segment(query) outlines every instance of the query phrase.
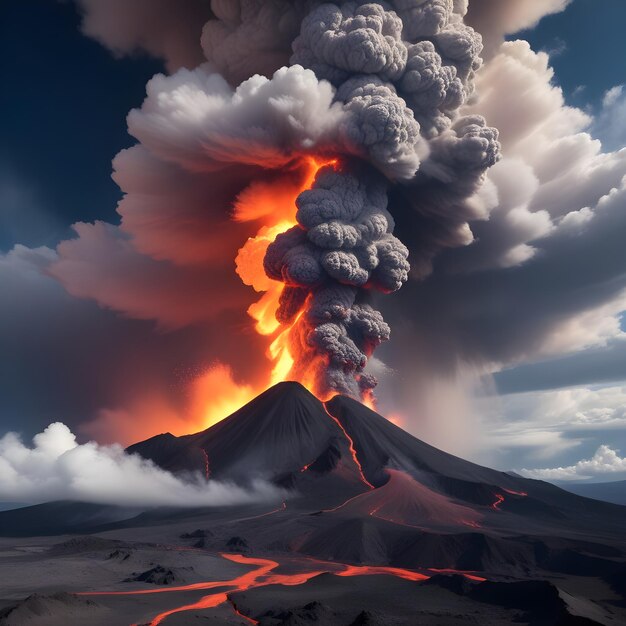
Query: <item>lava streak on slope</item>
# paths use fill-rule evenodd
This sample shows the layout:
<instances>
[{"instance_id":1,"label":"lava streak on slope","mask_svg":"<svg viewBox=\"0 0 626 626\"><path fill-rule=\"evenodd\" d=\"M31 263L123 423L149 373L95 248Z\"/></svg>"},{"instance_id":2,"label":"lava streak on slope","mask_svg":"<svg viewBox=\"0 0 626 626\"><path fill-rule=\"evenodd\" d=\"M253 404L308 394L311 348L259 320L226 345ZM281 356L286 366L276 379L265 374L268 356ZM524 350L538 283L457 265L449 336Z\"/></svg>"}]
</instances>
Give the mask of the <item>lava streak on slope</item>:
<instances>
[{"instance_id":1,"label":"lava streak on slope","mask_svg":"<svg viewBox=\"0 0 626 626\"><path fill-rule=\"evenodd\" d=\"M505 499L503 495L498 493L494 495L496 499L491 505L490 505L492 509L500 511L500 507L502 503L503 503Z\"/></svg>"},{"instance_id":2,"label":"lava streak on slope","mask_svg":"<svg viewBox=\"0 0 626 626\"><path fill-rule=\"evenodd\" d=\"M502 509L500 508L505 499L504 495L500 493L495 493L494 495L496 499L490 506L493 510L501 511ZM520 492L504 488L501 489L508 494L514 495L520 497L527 497L528 494L525 492Z\"/></svg>"},{"instance_id":3,"label":"lava streak on slope","mask_svg":"<svg viewBox=\"0 0 626 626\"><path fill-rule=\"evenodd\" d=\"M364 474L362 466L358 458L356 449L354 445L354 442L338 418L332 415L324 403L324 409L329 417L335 422L342 432L348 444L348 447L353 460L358 470L361 481L370 489L376 489L367 479Z\"/></svg>"},{"instance_id":4,"label":"lava streak on slope","mask_svg":"<svg viewBox=\"0 0 626 626\"><path fill-rule=\"evenodd\" d=\"M416 581L423 581L429 579L430 576L410 570L392 567L380 566L363 566L347 565L344 570L336 573L337 576L345 577L371 575L390 575L407 580Z\"/></svg>"},{"instance_id":5,"label":"lava streak on slope","mask_svg":"<svg viewBox=\"0 0 626 626\"><path fill-rule=\"evenodd\" d=\"M525 492L520 492L504 488L502 488L503 490L504 491L509 494L518 496L522 497L526 497L528 494Z\"/></svg>"}]
</instances>

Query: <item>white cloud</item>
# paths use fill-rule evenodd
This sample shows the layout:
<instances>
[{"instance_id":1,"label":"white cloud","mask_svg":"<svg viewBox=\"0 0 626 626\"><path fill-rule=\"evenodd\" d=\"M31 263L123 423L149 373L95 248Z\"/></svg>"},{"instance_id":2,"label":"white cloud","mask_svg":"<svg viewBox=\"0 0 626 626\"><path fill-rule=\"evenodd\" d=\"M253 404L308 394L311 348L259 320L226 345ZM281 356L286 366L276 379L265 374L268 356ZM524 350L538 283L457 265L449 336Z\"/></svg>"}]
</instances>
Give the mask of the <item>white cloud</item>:
<instances>
[{"instance_id":1,"label":"white cloud","mask_svg":"<svg viewBox=\"0 0 626 626\"><path fill-rule=\"evenodd\" d=\"M605 149L622 149L626 144L626 85L617 85L605 92L602 103L601 109L592 128L592 133L601 140Z\"/></svg>"},{"instance_id":2,"label":"white cloud","mask_svg":"<svg viewBox=\"0 0 626 626\"><path fill-rule=\"evenodd\" d=\"M66 425L56 421L34 437L32 447L26 446L15 433L9 433L0 439L0 500L15 502L42 502L56 500L70 500L134 506L217 506L277 500L283 495L277 488L260 480L254 481L248 490L236 485L209 480L199 475L184 480L165 471L137 455L127 454L120 445L101 446L94 442L78 445L74 435Z\"/></svg>"},{"instance_id":3,"label":"white cloud","mask_svg":"<svg viewBox=\"0 0 626 626\"><path fill-rule=\"evenodd\" d=\"M626 457L620 457L618 452L607 445L601 445L592 458L581 460L573 465L563 467L539 469L522 469L520 473L531 478L550 480L582 480L605 475L626 472Z\"/></svg>"},{"instance_id":4,"label":"white cloud","mask_svg":"<svg viewBox=\"0 0 626 626\"><path fill-rule=\"evenodd\" d=\"M561 463L572 463L582 455L577 451L583 444L597 446L607 440L623 442L626 431L626 384L601 387L579 387L536 392L515 393L501 396L490 394L475 399L474 417L474 430L481 433L478 449L474 451L472 460L506 469L513 467L547 465L557 459Z\"/></svg>"}]
</instances>

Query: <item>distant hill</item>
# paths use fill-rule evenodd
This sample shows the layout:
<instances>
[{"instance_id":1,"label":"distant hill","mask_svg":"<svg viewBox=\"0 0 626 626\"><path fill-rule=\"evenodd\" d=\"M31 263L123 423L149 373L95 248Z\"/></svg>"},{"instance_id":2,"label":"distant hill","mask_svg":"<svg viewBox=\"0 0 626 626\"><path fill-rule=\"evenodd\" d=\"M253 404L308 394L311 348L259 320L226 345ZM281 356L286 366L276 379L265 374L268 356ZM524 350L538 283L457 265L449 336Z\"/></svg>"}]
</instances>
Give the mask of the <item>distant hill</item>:
<instances>
[{"instance_id":1,"label":"distant hill","mask_svg":"<svg viewBox=\"0 0 626 626\"><path fill-rule=\"evenodd\" d=\"M564 483L558 484L561 488L578 495L615 504L626 505L626 480L617 481L591 484L590 483L578 484L572 484Z\"/></svg>"}]
</instances>

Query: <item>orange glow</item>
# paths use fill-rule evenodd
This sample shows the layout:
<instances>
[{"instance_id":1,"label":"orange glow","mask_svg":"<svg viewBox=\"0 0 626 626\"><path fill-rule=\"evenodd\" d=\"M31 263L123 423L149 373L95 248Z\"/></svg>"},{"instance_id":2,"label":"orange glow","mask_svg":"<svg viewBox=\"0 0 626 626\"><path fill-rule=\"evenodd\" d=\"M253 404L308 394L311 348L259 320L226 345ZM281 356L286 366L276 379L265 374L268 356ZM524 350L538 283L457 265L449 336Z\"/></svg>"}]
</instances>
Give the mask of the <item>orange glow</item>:
<instances>
[{"instance_id":1,"label":"orange glow","mask_svg":"<svg viewBox=\"0 0 626 626\"><path fill-rule=\"evenodd\" d=\"M271 385L288 380L298 381L323 401L330 399L330 395L323 393L316 381L324 365L314 359L324 359L313 354L302 357L304 328L297 328L302 318L301 311L289 325L281 325L276 318L284 283L267 278L263 265L266 250L279 234L296 225L296 199L302 191L311 187L320 168L338 163L337 159L320 160L307 157L291 170L272 180L252 183L236 200L232 217L237 222L259 222L255 237L250 237L239 250L235 260L236 271L242 282L261 294L258 300L250 305L247 312L254 321L254 329L258 334L267 338L266 355L270 364L267 372L259 372L253 384L242 384L236 381L229 366L218 362L186 385L189 400L183 412L172 405L166 395L143 398L129 409L103 409L95 421L85 427L85 432L101 441L107 442L111 432L115 433L114 440L129 444L153 435L155 431L170 432L177 436L206 429L228 416L256 397ZM295 368L296 363L305 363L306 367Z\"/></svg>"},{"instance_id":2,"label":"orange glow","mask_svg":"<svg viewBox=\"0 0 626 626\"><path fill-rule=\"evenodd\" d=\"M295 331L301 318L301 311L291 324L281 326L276 317L284 284L270 279L266 276L263 266L263 260L268 246L281 233L297 225L296 216L296 199L301 192L311 187L320 168L338 163L337 159L319 160L308 156L292 174L269 182L254 183L240 194L235 204L233 218L237 221L261 221L262 225L255 236L249 238L239 251L235 263L237 272L243 282L262 294L259 300L248 307L248 313L255 321L255 331L271 338L266 354L272 365L269 381L270 386L286 380L296 380L324 401L330 398L322 394L316 382L315 372L321 364L307 361L307 367L301 371L294 368L299 349Z\"/></svg>"},{"instance_id":3,"label":"orange glow","mask_svg":"<svg viewBox=\"0 0 626 626\"><path fill-rule=\"evenodd\" d=\"M483 582L487 580L486 578L477 575L472 571L467 571L459 570L448 568L441 569L435 568L428 568L433 572L445 574L459 574L471 580L479 582Z\"/></svg>"},{"instance_id":4,"label":"orange glow","mask_svg":"<svg viewBox=\"0 0 626 626\"><path fill-rule=\"evenodd\" d=\"M232 599L228 598L229 601L232 606L234 613L240 618L252 624L259 624L258 620L253 619L239 611Z\"/></svg>"},{"instance_id":5,"label":"orange glow","mask_svg":"<svg viewBox=\"0 0 626 626\"><path fill-rule=\"evenodd\" d=\"M469 579L480 582L486 580L475 573L460 570L428 568L426 573L401 568L384 566L359 566L318 560L310 558L305 560L319 565L314 569L291 574L283 574L271 573L281 565L278 561L268 559L252 558L239 554L223 554L219 556L237 563L255 566L255 569L229 580L203 582L173 587L127 591L79 592L79 596L115 596L148 595L159 593L171 593L224 588L228 588L229 592L219 591L202 597L199 601L176 607L158 614L149 622L149 626L158 626L172 615L189 611L217 607L229 601L236 614L252 624L259 622L240 612L230 595L235 592L272 585L294 586L303 584L320 574L329 573L342 577L377 575L386 575L416 582L421 582L430 578L431 573L458 573Z\"/></svg>"},{"instance_id":6,"label":"orange glow","mask_svg":"<svg viewBox=\"0 0 626 626\"><path fill-rule=\"evenodd\" d=\"M362 403L371 410L376 411L377 409L376 399L375 398L372 390L368 390L364 392L362 399Z\"/></svg>"},{"instance_id":7,"label":"orange glow","mask_svg":"<svg viewBox=\"0 0 626 626\"><path fill-rule=\"evenodd\" d=\"M229 415L251 400L258 394L259 390L247 385L238 384L234 379L231 370L227 365L217 364L198 377L192 384L190 415L192 421L199 430L206 429Z\"/></svg>"},{"instance_id":8,"label":"orange glow","mask_svg":"<svg viewBox=\"0 0 626 626\"><path fill-rule=\"evenodd\" d=\"M397 414L391 414L385 416L388 421L397 426L401 428L402 428L405 422L405 420L401 415Z\"/></svg>"},{"instance_id":9,"label":"orange glow","mask_svg":"<svg viewBox=\"0 0 626 626\"><path fill-rule=\"evenodd\" d=\"M346 569L340 572L335 575L344 577L370 575L391 575L400 578L413 581L422 581L427 580L430 576L410 570L392 567L372 566L346 566Z\"/></svg>"},{"instance_id":10,"label":"orange glow","mask_svg":"<svg viewBox=\"0 0 626 626\"><path fill-rule=\"evenodd\" d=\"M286 220L291 221L295 226L295 203L298 196L302 191L311 187L319 169L326 165L333 165L337 163L337 159L319 159L309 156L301 160L298 168L275 180L254 182L238 195L234 205L233 220L240 222L263 220L265 225L272 225L279 221Z\"/></svg>"},{"instance_id":11,"label":"orange glow","mask_svg":"<svg viewBox=\"0 0 626 626\"><path fill-rule=\"evenodd\" d=\"M324 404L324 408L329 417L334 421L341 430L348 443L349 450L355 464L357 466L361 481L370 489L376 489L366 478L364 474L363 469L357 455L353 440L347 432L339 420L329 412Z\"/></svg>"},{"instance_id":12,"label":"orange glow","mask_svg":"<svg viewBox=\"0 0 626 626\"><path fill-rule=\"evenodd\" d=\"M501 510L500 507L502 503L503 503L505 499L503 495L501 494L494 494L496 500L490 505L492 509L497 510Z\"/></svg>"}]
</instances>

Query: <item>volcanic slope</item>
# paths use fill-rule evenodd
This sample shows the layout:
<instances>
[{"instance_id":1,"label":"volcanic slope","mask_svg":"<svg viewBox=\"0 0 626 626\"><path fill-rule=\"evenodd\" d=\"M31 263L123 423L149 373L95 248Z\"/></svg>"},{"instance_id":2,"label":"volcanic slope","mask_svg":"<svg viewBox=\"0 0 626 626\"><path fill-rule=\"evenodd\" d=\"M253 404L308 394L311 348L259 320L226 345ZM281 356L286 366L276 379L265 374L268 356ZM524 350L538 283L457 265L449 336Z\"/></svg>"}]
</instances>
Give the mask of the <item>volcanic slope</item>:
<instances>
[{"instance_id":1,"label":"volcanic slope","mask_svg":"<svg viewBox=\"0 0 626 626\"><path fill-rule=\"evenodd\" d=\"M230 550L234 544L251 554L292 554L345 563L362 563L416 569L477 571L489 575L525 577L551 572L611 578L626 562L626 507L585 499L550 484L482 467L443 452L417 439L358 402L340 395L323 404L298 383L285 382L274 386L230 416L205 431L182 437L162 434L128 448L172 472L196 471L218 480L246 484L259 477L273 482L283 489L286 500L233 507L150 510L125 520L81 526L81 532L100 532L159 527L158 540L170 542L182 536L185 544L216 552ZM0 514L0 535L19 536L29 509ZM72 511L64 507L66 520ZM42 511L32 511L41 520Z\"/></svg>"},{"instance_id":2,"label":"volcanic slope","mask_svg":"<svg viewBox=\"0 0 626 626\"><path fill-rule=\"evenodd\" d=\"M626 508L606 503L589 501L545 482L527 479L474 464L439 450L419 440L355 400L339 395L324 404L298 383L284 382L271 388L227 418L203 432L178 438L163 434L130 447L128 452L135 452L171 471L204 470L213 478L244 483L252 478L263 477L288 489L287 505L351 519L379 519L424 529L438 530L483 528L505 532L537 534L556 532L564 536L588 531L597 536L621 536L626 520Z\"/></svg>"}]
</instances>

